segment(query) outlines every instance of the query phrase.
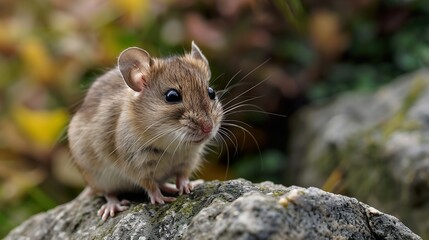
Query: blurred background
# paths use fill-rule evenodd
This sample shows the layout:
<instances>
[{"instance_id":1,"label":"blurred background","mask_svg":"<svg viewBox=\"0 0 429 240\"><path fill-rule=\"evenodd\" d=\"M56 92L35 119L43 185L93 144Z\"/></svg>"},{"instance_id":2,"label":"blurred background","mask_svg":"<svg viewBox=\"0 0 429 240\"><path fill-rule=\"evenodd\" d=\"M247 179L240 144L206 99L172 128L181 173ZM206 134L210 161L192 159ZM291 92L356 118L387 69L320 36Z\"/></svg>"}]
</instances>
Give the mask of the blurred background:
<instances>
[{"instance_id":1,"label":"blurred background","mask_svg":"<svg viewBox=\"0 0 429 240\"><path fill-rule=\"evenodd\" d=\"M219 90L225 88L230 80L235 87L226 96L224 103L243 93L229 105L254 98L250 103L255 105L239 109L227 118L238 121L251 135L239 128L227 128L232 134L221 147L214 147L215 153L208 153L207 163L197 177L205 179L228 179L240 177L256 182L268 180L287 185L299 184L289 169L294 163L290 161L290 121L299 110L307 105L324 103L346 92L373 92L399 75L427 66L429 62L429 4L423 0L329 0L325 1L309 0L217 0L77 0L73 1L55 0L16 1L0 0L0 237L33 214L50 209L75 197L84 185L71 160L67 145L66 127L70 118L81 102L86 90L94 79L108 69L114 67L118 54L127 47L138 46L157 57L181 54L189 50L192 39L197 43L211 64L214 88Z\"/></svg>"}]
</instances>

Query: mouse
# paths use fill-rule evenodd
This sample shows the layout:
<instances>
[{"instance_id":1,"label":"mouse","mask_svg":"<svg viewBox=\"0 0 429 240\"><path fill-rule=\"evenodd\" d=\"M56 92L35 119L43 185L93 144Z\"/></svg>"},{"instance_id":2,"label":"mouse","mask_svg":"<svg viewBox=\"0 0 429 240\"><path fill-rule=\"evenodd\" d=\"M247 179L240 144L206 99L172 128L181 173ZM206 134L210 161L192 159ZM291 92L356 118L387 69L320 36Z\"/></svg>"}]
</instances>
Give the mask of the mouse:
<instances>
[{"instance_id":1,"label":"mouse","mask_svg":"<svg viewBox=\"0 0 429 240\"><path fill-rule=\"evenodd\" d=\"M211 73L208 60L192 40L191 50L185 54L160 58L152 57L146 50L136 47L127 48L119 54L116 67L100 76L90 85L82 104L73 116L68 127L69 146L73 160L83 177L90 192L104 196L107 202L99 209L98 214L104 220L128 209L131 203L125 199L119 200L118 194L145 190L152 204L161 204L173 202L176 195L188 194L194 189L189 178L201 166L207 146L211 140L215 138L224 117L222 105L215 90L210 86ZM164 193L172 193L165 197ZM168 183L173 180L175 184Z\"/></svg>"}]
</instances>

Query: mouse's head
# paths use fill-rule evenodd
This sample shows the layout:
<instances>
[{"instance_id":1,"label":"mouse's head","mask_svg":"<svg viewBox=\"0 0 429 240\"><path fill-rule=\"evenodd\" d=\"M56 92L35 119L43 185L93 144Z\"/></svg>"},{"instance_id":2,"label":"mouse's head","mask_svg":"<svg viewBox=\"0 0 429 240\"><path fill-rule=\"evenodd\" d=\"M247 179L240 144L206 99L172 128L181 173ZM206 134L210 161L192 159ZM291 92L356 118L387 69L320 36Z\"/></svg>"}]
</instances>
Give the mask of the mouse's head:
<instances>
[{"instance_id":1,"label":"mouse's head","mask_svg":"<svg viewBox=\"0 0 429 240\"><path fill-rule=\"evenodd\" d=\"M190 146L203 144L215 136L220 126L223 116L223 109L214 89L210 87L209 82L211 75L207 59L193 41L191 52L182 56L178 56L162 59L153 58L144 50L135 47L124 50L118 58L118 66L126 85L135 92L131 103L132 115L138 129L165 144L180 143Z\"/></svg>"}]
</instances>

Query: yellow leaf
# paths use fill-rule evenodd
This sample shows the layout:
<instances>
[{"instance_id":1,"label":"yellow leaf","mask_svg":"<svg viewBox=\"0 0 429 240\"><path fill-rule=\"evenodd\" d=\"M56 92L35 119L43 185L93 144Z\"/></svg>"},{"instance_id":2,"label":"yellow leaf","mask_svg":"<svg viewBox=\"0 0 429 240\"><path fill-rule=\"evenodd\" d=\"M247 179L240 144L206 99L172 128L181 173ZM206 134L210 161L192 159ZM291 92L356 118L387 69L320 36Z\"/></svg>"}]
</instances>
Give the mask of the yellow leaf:
<instances>
[{"instance_id":1,"label":"yellow leaf","mask_svg":"<svg viewBox=\"0 0 429 240\"><path fill-rule=\"evenodd\" d=\"M113 0L114 4L121 9L124 13L129 14L131 14L135 12L140 11L143 9L147 8L149 1L147 0Z\"/></svg>"},{"instance_id":2,"label":"yellow leaf","mask_svg":"<svg viewBox=\"0 0 429 240\"><path fill-rule=\"evenodd\" d=\"M32 110L22 106L15 106L12 111L12 115L17 125L24 134L34 143L36 147L47 149L51 148L55 144L64 128L67 122L69 117L68 112L63 109L49 110Z\"/></svg>"},{"instance_id":3,"label":"yellow leaf","mask_svg":"<svg viewBox=\"0 0 429 240\"><path fill-rule=\"evenodd\" d=\"M343 52L347 47L349 43L349 37L347 33L343 30L342 25L342 21L338 14L336 13L324 10L314 11L309 21L309 31L311 39L313 43L317 50L319 50L322 55L329 57L333 57L337 56Z\"/></svg>"},{"instance_id":4,"label":"yellow leaf","mask_svg":"<svg viewBox=\"0 0 429 240\"><path fill-rule=\"evenodd\" d=\"M34 79L34 80L45 83L53 80L55 73L55 68L54 63L52 59L47 50L40 40L35 38L29 38L22 42L19 50L22 59L28 71Z\"/></svg>"},{"instance_id":5,"label":"yellow leaf","mask_svg":"<svg viewBox=\"0 0 429 240\"><path fill-rule=\"evenodd\" d=\"M325 191L330 192L338 192L338 188L339 190L343 181L343 172L338 168L337 168L333 170L328 178L323 185L322 189Z\"/></svg>"},{"instance_id":6,"label":"yellow leaf","mask_svg":"<svg viewBox=\"0 0 429 240\"><path fill-rule=\"evenodd\" d=\"M148 17L149 13L150 13L149 8L150 0L112 0L112 1L114 5L118 9L124 14L125 18L133 24L135 24Z\"/></svg>"}]
</instances>

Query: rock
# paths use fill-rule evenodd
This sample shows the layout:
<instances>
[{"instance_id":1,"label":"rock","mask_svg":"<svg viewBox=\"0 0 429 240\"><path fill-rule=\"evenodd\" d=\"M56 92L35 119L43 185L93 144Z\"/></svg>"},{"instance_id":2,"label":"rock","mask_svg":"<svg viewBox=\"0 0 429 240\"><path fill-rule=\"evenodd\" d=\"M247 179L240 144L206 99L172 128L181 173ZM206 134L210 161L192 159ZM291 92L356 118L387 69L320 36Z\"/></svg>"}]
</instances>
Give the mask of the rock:
<instances>
[{"instance_id":1,"label":"rock","mask_svg":"<svg viewBox=\"0 0 429 240\"><path fill-rule=\"evenodd\" d=\"M298 114L293 125L294 132L290 142L291 160L294 164L290 174L300 172L295 176L296 184L304 186L316 186L332 192L343 193L361 200L383 211L397 216L424 238L429 239L429 99L429 70L422 70L397 79L374 93L348 93L325 105L310 106Z\"/></svg>"},{"instance_id":2,"label":"rock","mask_svg":"<svg viewBox=\"0 0 429 240\"><path fill-rule=\"evenodd\" d=\"M356 199L325 192L316 188L286 187L268 182L255 184L242 179L222 182L218 181L206 182L198 185L191 194L178 197L175 202L159 206L149 204L145 201L132 201L130 209L103 223L95 213L104 201L101 197L78 198L47 212L36 215L13 230L6 238L7 240L70 239L286 239L421 239L394 217L380 212Z\"/></svg>"}]
</instances>

